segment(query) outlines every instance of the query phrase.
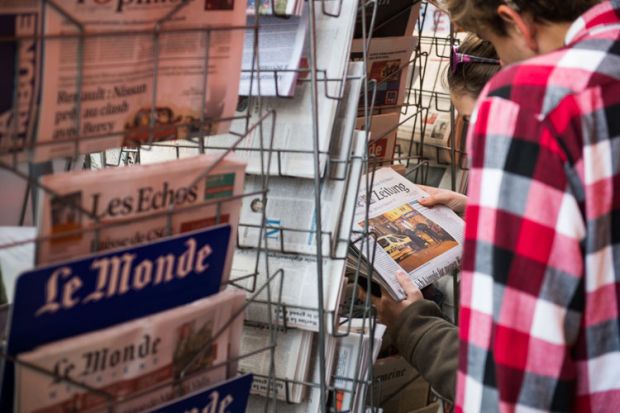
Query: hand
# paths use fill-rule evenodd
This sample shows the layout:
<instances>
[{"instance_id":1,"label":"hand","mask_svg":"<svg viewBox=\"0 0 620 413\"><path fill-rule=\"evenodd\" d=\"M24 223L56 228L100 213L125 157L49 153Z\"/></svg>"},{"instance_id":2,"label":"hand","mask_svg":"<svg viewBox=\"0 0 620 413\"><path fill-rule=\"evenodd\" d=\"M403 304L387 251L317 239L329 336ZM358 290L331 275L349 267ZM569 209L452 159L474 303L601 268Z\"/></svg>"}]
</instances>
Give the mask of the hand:
<instances>
[{"instance_id":1,"label":"hand","mask_svg":"<svg viewBox=\"0 0 620 413\"><path fill-rule=\"evenodd\" d=\"M464 214L467 202L467 196L459 193L444 189L420 185L417 186L429 194L430 196L420 199L419 203L424 206L429 208L438 205L443 205L449 208L458 214Z\"/></svg>"},{"instance_id":2,"label":"hand","mask_svg":"<svg viewBox=\"0 0 620 413\"><path fill-rule=\"evenodd\" d=\"M381 297L370 296L373 305L377 310L379 321L387 326L392 326L396 321L401 313L410 305L415 302L423 299L422 293L411 280L406 273L400 271L396 273L396 277L400 285L403 289L406 295L405 299L399 302L395 301L386 291L382 289ZM360 289L360 299L366 300L366 292Z\"/></svg>"}]
</instances>

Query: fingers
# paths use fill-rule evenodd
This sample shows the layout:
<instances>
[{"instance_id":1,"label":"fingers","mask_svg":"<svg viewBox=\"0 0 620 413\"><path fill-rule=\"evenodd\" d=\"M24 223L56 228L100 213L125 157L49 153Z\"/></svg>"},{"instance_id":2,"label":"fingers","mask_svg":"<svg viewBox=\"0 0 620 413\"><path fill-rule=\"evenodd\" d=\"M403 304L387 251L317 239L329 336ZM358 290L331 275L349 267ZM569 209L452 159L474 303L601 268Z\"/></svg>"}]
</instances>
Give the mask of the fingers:
<instances>
[{"instance_id":1,"label":"fingers","mask_svg":"<svg viewBox=\"0 0 620 413\"><path fill-rule=\"evenodd\" d=\"M406 273L400 271L396 272L396 278L403 289L406 295L406 299L413 302L423 298L422 294L420 290L413 282Z\"/></svg>"}]
</instances>

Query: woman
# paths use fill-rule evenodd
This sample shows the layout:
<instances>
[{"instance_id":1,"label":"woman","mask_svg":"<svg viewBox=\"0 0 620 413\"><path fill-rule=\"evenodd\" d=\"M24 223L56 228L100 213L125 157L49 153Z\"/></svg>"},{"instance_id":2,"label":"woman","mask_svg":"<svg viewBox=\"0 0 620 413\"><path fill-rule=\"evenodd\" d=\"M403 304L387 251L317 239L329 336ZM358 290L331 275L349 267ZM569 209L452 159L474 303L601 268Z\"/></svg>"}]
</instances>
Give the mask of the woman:
<instances>
[{"instance_id":1,"label":"woman","mask_svg":"<svg viewBox=\"0 0 620 413\"><path fill-rule=\"evenodd\" d=\"M393 301L388 294L382 294L381 298L373 298L373 303L376 307L381 321L389 326L392 338L401 355L413 365L442 398L450 402L454 401L458 355L458 346L457 327L444 319L438 306L432 301L424 300L420 291L405 274L401 273L397 277L407 296L405 300L398 302ZM492 45L470 34L459 48L454 50L451 67L447 78L454 106L467 124L474 108L476 99L490 78L500 70L499 61ZM466 196L455 192L429 187L424 188L431 196L419 201L423 205L429 207L442 204L461 214L465 211Z\"/></svg>"}]
</instances>

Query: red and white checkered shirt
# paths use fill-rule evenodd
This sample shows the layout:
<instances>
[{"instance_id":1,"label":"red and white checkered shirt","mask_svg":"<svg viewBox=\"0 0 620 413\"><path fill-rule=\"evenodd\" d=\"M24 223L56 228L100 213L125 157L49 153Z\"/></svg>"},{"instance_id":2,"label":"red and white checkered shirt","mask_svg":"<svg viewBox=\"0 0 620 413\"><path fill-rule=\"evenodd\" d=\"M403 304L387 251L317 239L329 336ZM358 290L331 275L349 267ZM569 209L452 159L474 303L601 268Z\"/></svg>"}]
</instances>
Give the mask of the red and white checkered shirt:
<instances>
[{"instance_id":1,"label":"red and white checkered shirt","mask_svg":"<svg viewBox=\"0 0 620 413\"><path fill-rule=\"evenodd\" d=\"M462 297L459 328L460 352L456 403L458 412L620 412L620 0L613 0L596 6L572 24L563 49L503 69L487 86L478 105L468 139L472 161L462 280Z\"/></svg>"}]
</instances>

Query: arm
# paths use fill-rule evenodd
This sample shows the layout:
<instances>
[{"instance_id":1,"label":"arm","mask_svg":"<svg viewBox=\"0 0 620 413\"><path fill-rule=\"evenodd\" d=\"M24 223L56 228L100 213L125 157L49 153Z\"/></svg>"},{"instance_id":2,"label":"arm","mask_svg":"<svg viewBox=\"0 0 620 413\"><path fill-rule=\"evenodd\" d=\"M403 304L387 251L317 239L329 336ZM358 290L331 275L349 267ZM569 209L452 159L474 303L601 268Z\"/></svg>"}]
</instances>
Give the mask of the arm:
<instances>
[{"instance_id":1,"label":"arm","mask_svg":"<svg viewBox=\"0 0 620 413\"><path fill-rule=\"evenodd\" d=\"M406 294L406 299L399 302L394 301L384 290L380 298L372 297L373 304L377 310L380 321L388 326L391 333L392 339L400 353L425 379L442 397L453 403L455 391L455 382L458 360L458 340L457 327L445 320L439 308L434 302L424 299L422 294L405 273L397 273L397 279Z\"/></svg>"},{"instance_id":2,"label":"arm","mask_svg":"<svg viewBox=\"0 0 620 413\"><path fill-rule=\"evenodd\" d=\"M434 302L427 300L420 300L411 304L400 314L391 331L392 338L399 352L422 376L440 396L450 402L454 402L456 376L458 361L458 336L457 327L445 320L439 308Z\"/></svg>"}]
</instances>

